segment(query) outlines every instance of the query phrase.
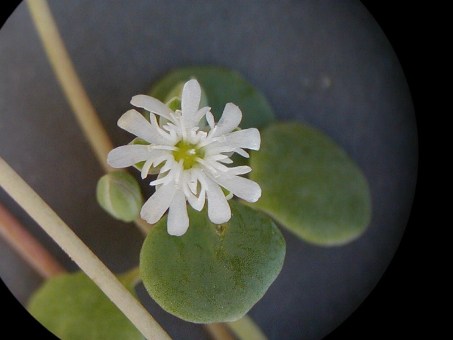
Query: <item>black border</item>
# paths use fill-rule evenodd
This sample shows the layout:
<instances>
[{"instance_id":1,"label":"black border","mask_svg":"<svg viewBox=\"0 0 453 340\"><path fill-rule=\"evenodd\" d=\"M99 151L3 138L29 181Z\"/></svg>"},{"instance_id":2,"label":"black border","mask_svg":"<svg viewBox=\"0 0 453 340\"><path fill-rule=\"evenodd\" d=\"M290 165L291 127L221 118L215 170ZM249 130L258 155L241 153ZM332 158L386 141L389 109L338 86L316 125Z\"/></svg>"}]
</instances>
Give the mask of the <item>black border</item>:
<instances>
[{"instance_id":1,"label":"black border","mask_svg":"<svg viewBox=\"0 0 453 340\"><path fill-rule=\"evenodd\" d=\"M9 335L13 334L13 339L32 339L53 340L58 338L53 335L43 326L30 315L26 310L10 292L2 280L0 280L1 306L2 323L1 334Z\"/></svg>"},{"instance_id":2,"label":"black border","mask_svg":"<svg viewBox=\"0 0 453 340\"><path fill-rule=\"evenodd\" d=\"M22 1L20 0L5 0L7 1L2 1L2 5L0 13L0 28L2 27L4 23L7 19L20 3Z\"/></svg>"}]
</instances>

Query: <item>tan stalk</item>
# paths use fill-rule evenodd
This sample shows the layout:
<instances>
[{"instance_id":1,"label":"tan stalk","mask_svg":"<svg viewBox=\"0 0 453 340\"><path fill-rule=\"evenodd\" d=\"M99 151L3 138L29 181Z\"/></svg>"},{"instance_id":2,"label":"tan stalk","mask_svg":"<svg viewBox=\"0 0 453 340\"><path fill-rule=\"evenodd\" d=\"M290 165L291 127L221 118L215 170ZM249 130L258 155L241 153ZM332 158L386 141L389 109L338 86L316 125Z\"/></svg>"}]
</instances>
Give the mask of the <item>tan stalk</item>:
<instances>
[{"instance_id":1,"label":"tan stalk","mask_svg":"<svg viewBox=\"0 0 453 340\"><path fill-rule=\"evenodd\" d=\"M237 321L228 323L228 325L236 336L241 339L254 340L266 340L267 338L262 331L248 315L247 315L238 320Z\"/></svg>"},{"instance_id":2,"label":"tan stalk","mask_svg":"<svg viewBox=\"0 0 453 340\"><path fill-rule=\"evenodd\" d=\"M106 163L108 153L113 149L113 144L109 136L103 126L78 76L60 35L56 24L46 0L29 0L27 3L35 26L42 43L47 56L52 68L76 117L79 124L95 154L99 163L106 173L115 170ZM136 226L146 235L151 226L140 218L135 221Z\"/></svg>"},{"instance_id":3,"label":"tan stalk","mask_svg":"<svg viewBox=\"0 0 453 340\"><path fill-rule=\"evenodd\" d=\"M97 158L105 171L112 171L105 161L108 153L113 147L113 146L108 136L102 128L101 123L96 113L94 108L87 95L70 59L52 16L48 5L45 0L32 0L27 2L33 20L40 37L46 53L57 78L74 113L85 135L93 148Z\"/></svg>"}]
</instances>

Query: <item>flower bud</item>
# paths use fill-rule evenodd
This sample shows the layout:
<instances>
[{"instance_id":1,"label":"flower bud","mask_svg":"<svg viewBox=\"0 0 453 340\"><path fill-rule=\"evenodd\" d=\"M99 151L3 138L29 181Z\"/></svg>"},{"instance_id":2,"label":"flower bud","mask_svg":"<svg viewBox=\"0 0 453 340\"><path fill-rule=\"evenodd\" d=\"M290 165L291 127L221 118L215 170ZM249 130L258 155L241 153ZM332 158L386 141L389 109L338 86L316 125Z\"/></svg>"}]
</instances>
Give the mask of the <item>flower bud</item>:
<instances>
[{"instance_id":1,"label":"flower bud","mask_svg":"<svg viewBox=\"0 0 453 340\"><path fill-rule=\"evenodd\" d=\"M133 176L124 171L114 171L116 172L111 172L101 177L97 184L96 194L98 202L102 208L115 218L125 222L132 222L139 216L140 210L143 204L143 200L139 185Z\"/></svg>"}]
</instances>

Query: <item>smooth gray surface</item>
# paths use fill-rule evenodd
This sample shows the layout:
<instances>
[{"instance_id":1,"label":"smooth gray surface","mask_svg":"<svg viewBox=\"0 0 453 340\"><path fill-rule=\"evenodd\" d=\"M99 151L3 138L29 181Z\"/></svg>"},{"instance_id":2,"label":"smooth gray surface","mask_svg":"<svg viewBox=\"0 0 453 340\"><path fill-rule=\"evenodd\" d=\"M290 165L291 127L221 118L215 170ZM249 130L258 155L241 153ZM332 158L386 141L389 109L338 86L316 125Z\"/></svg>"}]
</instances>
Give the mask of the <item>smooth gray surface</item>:
<instances>
[{"instance_id":1,"label":"smooth gray surface","mask_svg":"<svg viewBox=\"0 0 453 340\"><path fill-rule=\"evenodd\" d=\"M287 245L287 255L283 271L264 297L251 311L251 315L271 339L319 339L331 331L357 307L375 286L396 250L408 218L416 180L416 131L412 104L401 68L387 40L371 16L359 1L206 1L79 1L50 1L51 7L76 68L107 130L116 144L125 144L131 137L115 125L119 116L130 107L129 100L135 94L146 92L152 83L167 71L179 66L211 64L230 67L240 72L266 95L280 120L298 120L311 124L333 137L361 167L370 183L373 207L373 217L369 230L359 239L343 247L325 248L309 245L283 230ZM98 207L94 195L96 182L102 171L80 131L51 70L33 27L25 4L21 4L0 32L0 153L114 271L123 271L136 264L142 237L133 226L114 221ZM23 304L42 280L0 239L0 277ZM140 295L160 323L177 339L200 339L208 336L200 326L184 322L164 312L140 290ZM9 208L70 271L77 268L1 190L0 202Z\"/></svg>"}]
</instances>

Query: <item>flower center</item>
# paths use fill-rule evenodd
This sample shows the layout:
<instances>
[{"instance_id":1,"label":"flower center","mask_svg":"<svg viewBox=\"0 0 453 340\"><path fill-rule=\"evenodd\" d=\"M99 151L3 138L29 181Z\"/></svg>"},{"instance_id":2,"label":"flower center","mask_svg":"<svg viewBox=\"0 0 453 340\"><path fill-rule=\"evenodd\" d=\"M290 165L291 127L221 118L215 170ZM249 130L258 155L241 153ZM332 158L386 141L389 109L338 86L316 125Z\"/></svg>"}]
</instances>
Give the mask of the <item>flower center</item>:
<instances>
[{"instance_id":1,"label":"flower center","mask_svg":"<svg viewBox=\"0 0 453 340\"><path fill-rule=\"evenodd\" d=\"M192 168L197 162L197 158L204 158L204 150L201 148L199 148L195 145L181 140L175 145L176 149L173 153L174 158L178 163L181 159L183 162L183 166L185 170Z\"/></svg>"}]
</instances>

